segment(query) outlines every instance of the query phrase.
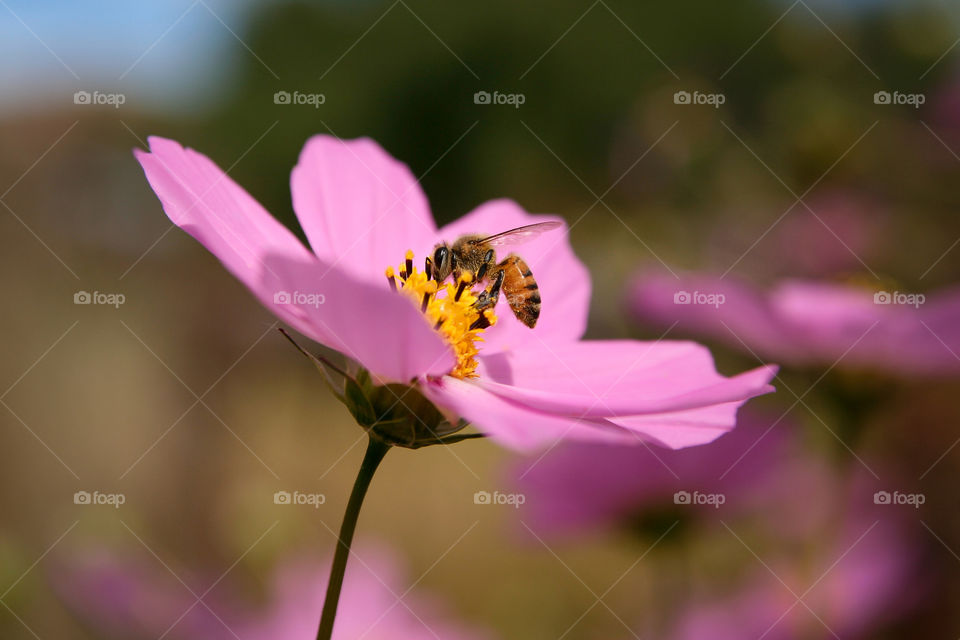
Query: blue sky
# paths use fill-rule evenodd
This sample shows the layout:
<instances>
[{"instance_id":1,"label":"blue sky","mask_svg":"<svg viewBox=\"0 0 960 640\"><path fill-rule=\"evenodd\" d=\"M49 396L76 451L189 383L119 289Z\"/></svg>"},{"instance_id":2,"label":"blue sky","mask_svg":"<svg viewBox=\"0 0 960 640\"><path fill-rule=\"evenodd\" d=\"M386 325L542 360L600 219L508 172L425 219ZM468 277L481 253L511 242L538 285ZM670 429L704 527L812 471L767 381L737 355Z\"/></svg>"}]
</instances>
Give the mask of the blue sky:
<instances>
[{"instance_id":1,"label":"blue sky","mask_svg":"<svg viewBox=\"0 0 960 640\"><path fill-rule=\"evenodd\" d=\"M0 0L0 110L58 107L78 89L125 92L129 103L164 111L178 107L196 108L212 97L223 78L217 76L233 56L251 55L220 21L240 35L245 31L245 17L254 0L99 0L95 1L59 0Z\"/></svg>"}]
</instances>

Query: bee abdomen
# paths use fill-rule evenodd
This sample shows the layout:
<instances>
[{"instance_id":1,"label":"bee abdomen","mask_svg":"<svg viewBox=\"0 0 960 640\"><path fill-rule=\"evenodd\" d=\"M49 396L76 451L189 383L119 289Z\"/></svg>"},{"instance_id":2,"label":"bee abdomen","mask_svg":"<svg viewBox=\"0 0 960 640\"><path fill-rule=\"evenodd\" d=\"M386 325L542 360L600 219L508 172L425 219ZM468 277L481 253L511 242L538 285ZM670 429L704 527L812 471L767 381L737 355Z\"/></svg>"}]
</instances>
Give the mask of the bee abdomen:
<instances>
[{"instance_id":1,"label":"bee abdomen","mask_svg":"<svg viewBox=\"0 0 960 640\"><path fill-rule=\"evenodd\" d=\"M502 288L507 295L507 299L514 314L524 325L534 329L540 314L541 304L541 298L538 285L529 267L524 260L512 253L505 259L503 264L505 275Z\"/></svg>"}]
</instances>

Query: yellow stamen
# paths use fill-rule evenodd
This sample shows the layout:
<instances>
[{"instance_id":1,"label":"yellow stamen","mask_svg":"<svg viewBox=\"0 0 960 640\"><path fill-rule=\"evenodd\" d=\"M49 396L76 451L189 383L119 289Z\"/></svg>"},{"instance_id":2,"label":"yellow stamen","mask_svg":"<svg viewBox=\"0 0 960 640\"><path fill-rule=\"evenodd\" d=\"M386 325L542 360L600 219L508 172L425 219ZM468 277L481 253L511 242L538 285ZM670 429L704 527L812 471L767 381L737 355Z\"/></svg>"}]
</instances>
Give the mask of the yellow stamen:
<instances>
[{"instance_id":1,"label":"yellow stamen","mask_svg":"<svg viewBox=\"0 0 960 640\"><path fill-rule=\"evenodd\" d=\"M482 342L482 334L485 328L470 328L483 316L491 327L497 319L493 309L488 308L481 311L476 308L477 297L470 287L474 276L466 271L457 282L441 284L430 278L430 274L416 269L413 265L413 251L407 251L404 264L401 268L401 281L395 281L393 267L386 268L387 279L419 307L430 323L454 349L456 363L450 375L459 378L476 377L478 342Z\"/></svg>"},{"instance_id":2,"label":"yellow stamen","mask_svg":"<svg viewBox=\"0 0 960 640\"><path fill-rule=\"evenodd\" d=\"M385 274L391 287L395 292L397 288L395 280L395 275L394 270L392 266L386 268Z\"/></svg>"}]
</instances>

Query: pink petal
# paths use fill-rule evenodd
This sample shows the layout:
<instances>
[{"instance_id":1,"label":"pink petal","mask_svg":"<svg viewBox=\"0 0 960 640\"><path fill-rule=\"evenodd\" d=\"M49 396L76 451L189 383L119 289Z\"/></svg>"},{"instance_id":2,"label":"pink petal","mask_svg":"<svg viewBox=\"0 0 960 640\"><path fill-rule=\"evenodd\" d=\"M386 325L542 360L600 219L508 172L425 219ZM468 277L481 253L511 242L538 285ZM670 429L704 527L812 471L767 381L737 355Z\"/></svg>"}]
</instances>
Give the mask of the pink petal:
<instances>
[{"instance_id":1,"label":"pink petal","mask_svg":"<svg viewBox=\"0 0 960 640\"><path fill-rule=\"evenodd\" d=\"M455 364L452 349L432 327L414 303L408 298L389 289L386 284L376 285L355 278L318 260L312 256L305 260L279 255L265 258L270 270L278 274L283 284L282 292L289 295L290 303L268 305L271 309L286 308L297 316L298 323L294 326L307 328L306 335L320 335L324 344L359 362L383 382L390 381L406 382L424 375L442 375L449 372Z\"/></svg>"},{"instance_id":2,"label":"pink petal","mask_svg":"<svg viewBox=\"0 0 960 640\"><path fill-rule=\"evenodd\" d=\"M594 444L560 445L545 455L521 461L516 465L516 487L527 496L524 518L540 534L569 534L588 529L612 526L630 515L672 503L674 492L696 490L727 495L724 510L708 509L696 512L697 517L713 518L754 511L760 506L774 506L776 526L790 527L794 534L802 537L806 532L790 520L798 518L811 523L815 518L806 507L806 501L822 505L824 494L814 491L827 475L806 462L796 437L798 427L787 419L777 422L780 413L765 415L746 410L739 413L736 427L708 446L666 451L653 447L629 447ZM807 482L801 503L795 500L797 482Z\"/></svg>"},{"instance_id":3,"label":"pink petal","mask_svg":"<svg viewBox=\"0 0 960 640\"><path fill-rule=\"evenodd\" d=\"M301 259L310 259L310 253L291 233L207 157L191 149L186 149L174 141L152 136L149 140L151 151L133 150L151 186L163 204L164 210L172 222L189 233L217 257L230 272L242 282L268 307L272 304L273 291L283 288L278 275L266 269L264 259L268 253L282 254ZM284 308L272 309L283 320L296 324L295 318Z\"/></svg>"},{"instance_id":4,"label":"pink petal","mask_svg":"<svg viewBox=\"0 0 960 640\"><path fill-rule=\"evenodd\" d=\"M767 366L727 379L716 372L708 350L694 343L618 341L575 342L549 345L538 341L514 352L483 358L477 379L466 382L446 378L427 387L427 393L436 403L467 419L508 446L524 450L565 439L625 442L652 441L675 449L709 442L735 426L737 408L750 398L773 390L769 383L777 369Z\"/></svg>"},{"instance_id":5,"label":"pink petal","mask_svg":"<svg viewBox=\"0 0 960 640\"><path fill-rule=\"evenodd\" d=\"M802 357L806 351L794 347L797 341L789 339L789 330L768 303L764 295L751 286L732 277L723 278L707 274L688 274L680 278L643 274L632 284L630 306L640 321L651 321L663 326L676 326L676 332L715 338L742 350L745 342L750 349L763 356L787 359ZM723 295L724 303L716 305L689 303L691 294ZM686 303L679 303L675 297L685 295Z\"/></svg>"},{"instance_id":6,"label":"pink petal","mask_svg":"<svg viewBox=\"0 0 960 640\"><path fill-rule=\"evenodd\" d=\"M763 638L767 640L794 640L801 636L796 626L808 612L795 602L796 598L790 599L790 593L777 582L774 589L769 584L769 576L760 576L768 582L758 581L744 588L731 585L740 590L707 602L700 598L681 612L675 630L664 635L669 640L699 640L703 638L714 640L742 640L746 638ZM824 629L814 620L817 630Z\"/></svg>"},{"instance_id":7,"label":"pink petal","mask_svg":"<svg viewBox=\"0 0 960 640\"><path fill-rule=\"evenodd\" d=\"M305 335L357 360L381 378L404 381L426 373L443 374L451 369L454 363L448 346L428 325L413 303L389 290L382 275L380 286L362 282L317 260L294 236L208 158L173 141L151 137L151 152L134 151L170 219L200 241L273 313ZM286 304L279 294L323 294L324 302L316 308L309 302Z\"/></svg>"},{"instance_id":8,"label":"pink petal","mask_svg":"<svg viewBox=\"0 0 960 640\"><path fill-rule=\"evenodd\" d=\"M778 313L781 322L792 329L791 336L819 361L832 362L842 359L838 366L887 369L901 375L918 374L956 374L960 369L960 302L957 290L931 293L923 304L916 307L903 304L876 304L873 292L858 287L813 281L785 281L769 294L771 307Z\"/></svg>"},{"instance_id":9,"label":"pink petal","mask_svg":"<svg viewBox=\"0 0 960 640\"><path fill-rule=\"evenodd\" d=\"M785 280L767 293L731 279L708 275L688 275L679 280L667 277L643 276L637 280L632 290L631 305L638 318L676 327L679 331L716 338L737 349L801 366L819 364L858 369L869 368L896 375L951 375L960 370L960 289L952 288L930 293L923 304L876 304L874 292L857 286L812 280ZM725 302L719 305L674 303L674 295L680 291L724 295Z\"/></svg>"},{"instance_id":10,"label":"pink petal","mask_svg":"<svg viewBox=\"0 0 960 640\"><path fill-rule=\"evenodd\" d=\"M696 343L667 341L649 342L620 340L548 344L538 341L529 342L523 349L505 355L505 361L492 366L486 360L478 384L497 395L549 412L599 418L688 411L731 402L740 402L773 390L768 384L776 370L765 366L729 379L716 372L709 351Z\"/></svg>"},{"instance_id":11,"label":"pink petal","mask_svg":"<svg viewBox=\"0 0 960 640\"><path fill-rule=\"evenodd\" d=\"M807 600L836 630L842 637L868 637L871 629L890 621L924 601L929 584L924 585L917 555L917 541L909 536L905 527L890 517L877 519L861 516L844 523L844 529L830 547L824 562L834 557L832 569L816 587L812 589ZM903 590L904 584L911 584L911 589Z\"/></svg>"},{"instance_id":12,"label":"pink petal","mask_svg":"<svg viewBox=\"0 0 960 640\"><path fill-rule=\"evenodd\" d=\"M874 304L872 292L863 288L838 285L827 282L786 280L768 295L770 307L777 315L777 320L786 327L796 342L803 345L807 354L819 360L832 361L854 347L854 351L847 355L855 357L859 347L868 345L885 333L890 338L889 332L898 328L898 322L903 316L903 307ZM883 348L882 340L875 346ZM874 328L881 330L873 335Z\"/></svg>"},{"instance_id":13,"label":"pink petal","mask_svg":"<svg viewBox=\"0 0 960 640\"><path fill-rule=\"evenodd\" d=\"M586 327L591 288L588 270L574 253L569 241L568 229L564 228L547 232L516 247L500 247L496 258L502 259L512 252L519 254L529 265L539 285L543 308L535 332L542 340L555 341L575 340L582 336ZM495 200L486 203L440 230L440 237L451 244L458 236L470 234L493 234L530 224L553 220L563 222L559 217L527 214L516 202L508 200ZM503 295L496 311L500 322L485 334L486 352L519 347L531 339L531 330L514 318Z\"/></svg>"},{"instance_id":14,"label":"pink petal","mask_svg":"<svg viewBox=\"0 0 960 640\"><path fill-rule=\"evenodd\" d=\"M406 250L415 250L419 265L437 241L437 232L426 197L408 167L393 158L375 142L366 138L347 141L324 135L317 135L308 140L292 173L291 186L294 209L314 251L318 257L354 275L382 284L384 268L402 263Z\"/></svg>"},{"instance_id":15,"label":"pink petal","mask_svg":"<svg viewBox=\"0 0 960 640\"><path fill-rule=\"evenodd\" d=\"M333 633L334 640L382 640L386 638L401 640L488 640L492 637L482 630L469 628L451 615L443 603L431 593L410 586L411 579L406 574L406 569L390 549L362 541L354 544L346 572ZM277 570L271 595L271 603L266 612L252 616L250 624L237 626L238 636L244 640L298 640L315 638L320 613L319 606L324 601L330 564L317 562L302 556L293 556Z\"/></svg>"},{"instance_id":16,"label":"pink petal","mask_svg":"<svg viewBox=\"0 0 960 640\"><path fill-rule=\"evenodd\" d=\"M510 402L484 389L479 385L447 376L423 385L422 389L426 396L439 407L471 422L481 431L505 446L520 451L531 451L564 439L590 441L625 443L639 443L639 437L626 430L604 422L545 413L530 407Z\"/></svg>"},{"instance_id":17,"label":"pink petal","mask_svg":"<svg viewBox=\"0 0 960 640\"><path fill-rule=\"evenodd\" d=\"M737 424L737 412L745 400L740 400L676 412L609 418L610 422L642 434L648 439L671 449L680 449L710 442L730 431Z\"/></svg>"}]
</instances>

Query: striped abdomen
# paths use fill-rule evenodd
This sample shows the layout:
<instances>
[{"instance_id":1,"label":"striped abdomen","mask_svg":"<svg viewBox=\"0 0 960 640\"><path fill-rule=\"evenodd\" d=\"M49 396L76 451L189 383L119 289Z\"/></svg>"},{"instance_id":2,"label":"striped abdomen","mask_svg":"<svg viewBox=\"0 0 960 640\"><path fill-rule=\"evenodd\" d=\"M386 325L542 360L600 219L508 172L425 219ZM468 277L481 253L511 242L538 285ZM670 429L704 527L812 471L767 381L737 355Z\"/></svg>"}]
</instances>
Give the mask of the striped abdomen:
<instances>
[{"instance_id":1,"label":"striped abdomen","mask_svg":"<svg viewBox=\"0 0 960 640\"><path fill-rule=\"evenodd\" d=\"M540 315L541 299L538 285L530 269L523 259L515 254L509 254L498 266L505 272L501 288L506 297L509 305L517 318L526 326L534 328Z\"/></svg>"}]
</instances>

